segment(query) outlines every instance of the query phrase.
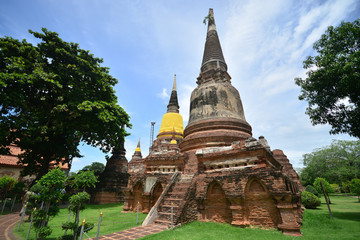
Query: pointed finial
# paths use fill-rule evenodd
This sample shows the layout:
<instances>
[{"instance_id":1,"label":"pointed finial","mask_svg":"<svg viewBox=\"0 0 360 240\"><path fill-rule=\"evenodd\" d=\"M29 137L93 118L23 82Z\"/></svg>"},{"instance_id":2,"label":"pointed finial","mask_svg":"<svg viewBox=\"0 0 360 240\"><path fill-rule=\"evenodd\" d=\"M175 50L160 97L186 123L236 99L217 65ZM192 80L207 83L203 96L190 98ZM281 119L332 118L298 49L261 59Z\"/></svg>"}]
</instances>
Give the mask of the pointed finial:
<instances>
[{"instance_id":1,"label":"pointed finial","mask_svg":"<svg viewBox=\"0 0 360 240\"><path fill-rule=\"evenodd\" d=\"M135 152L141 152L140 143L140 137L137 145L137 146L135 150Z\"/></svg>"},{"instance_id":2,"label":"pointed finial","mask_svg":"<svg viewBox=\"0 0 360 240\"><path fill-rule=\"evenodd\" d=\"M209 14L205 17L203 22L204 24L208 23L208 32L212 30L216 30L216 28L214 16L213 10L211 7L209 10Z\"/></svg>"},{"instance_id":3,"label":"pointed finial","mask_svg":"<svg viewBox=\"0 0 360 240\"><path fill-rule=\"evenodd\" d=\"M174 79L172 91L176 91L176 74L174 74Z\"/></svg>"},{"instance_id":4,"label":"pointed finial","mask_svg":"<svg viewBox=\"0 0 360 240\"><path fill-rule=\"evenodd\" d=\"M173 87L170 98L169 103L167 107L167 111L168 113L170 112L179 113L179 108L177 95L176 84L176 75L175 73L174 78Z\"/></svg>"}]
</instances>

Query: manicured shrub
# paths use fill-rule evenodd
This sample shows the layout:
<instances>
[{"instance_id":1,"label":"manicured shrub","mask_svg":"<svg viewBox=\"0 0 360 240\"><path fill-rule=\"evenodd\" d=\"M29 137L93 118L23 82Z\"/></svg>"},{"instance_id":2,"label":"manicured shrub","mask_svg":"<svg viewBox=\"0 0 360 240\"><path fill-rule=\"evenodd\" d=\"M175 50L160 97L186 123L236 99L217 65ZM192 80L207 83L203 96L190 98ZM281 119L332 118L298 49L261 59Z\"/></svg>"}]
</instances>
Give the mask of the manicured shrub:
<instances>
[{"instance_id":1,"label":"manicured shrub","mask_svg":"<svg viewBox=\"0 0 360 240\"><path fill-rule=\"evenodd\" d=\"M340 193L341 191L341 189L339 185L334 183L335 184L330 184L330 185L334 191L336 193Z\"/></svg>"},{"instance_id":2,"label":"manicured shrub","mask_svg":"<svg viewBox=\"0 0 360 240\"><path fill-rule=\"evenodd\" d=\"M358 196L358 200L360 203L360 179L352 179L350 183L350 187L351 193L356 194Z\"/></svg>"},{"instance_id":3,"label":"manicured shrub","mask_svg":"<svg viewBox=\"0 0 360 240\"><path fill-rule=\"evenodd\" d=\"M341 186L341 192L344 193L350 193L350 181L346 181L342 182L340 188Z\"/></svg>"},{"instance_id":4,"label":"manicured shrub","mask_svg":"<svg viewBox=\"0 0 360 240\"><path fill-rule=\"evenodd\" d=\"M320 182L321 181L324 187L325 191L328 196L329 193L333 193L334 191L333 189L327 180L323 178L318 178L320 177L316 178L313 185L314 187L317 191L317 192L321 193L323 192L322 189Z\"/></svg>"},{"instance_id":5,"label":"manicured shrub","mask_svg":"<svg viewBox=\"0 0 360 240\"><path fill-rule=\"evenodd\" d=\"M319 198L312 193L310 192L304 191L301 193L301 197L302 203L303 204L305 208L310 209L314 209L320 206L321 202Z\"/></svg>"},{"instance_id":6,"label":"manicured shrub","mask_svg":"<svg viewBox=\"0 0 360 240\"><path fill-rule=\"evenodd\" d=\"M322 182L325 192L326 195L330 205L331 203L331 199L330 201L329 193L334 193L334 191L330 184L326 179L317 177L319 178L316 178L313 185L316 190L322 195L323 194L323 190L321 186L320 182Z\"/></svg>"},{"instance_id":7,"label":"manicured shrub","mask_svg":"<svg viewBox=\"0 0 360 240\"><path fill-rule=\"evenodd\" d=\"M307 185L305 191L312 193L316 196L319 197L319 194L315 188L311 185Z\"/></svg>"}]
</instances>

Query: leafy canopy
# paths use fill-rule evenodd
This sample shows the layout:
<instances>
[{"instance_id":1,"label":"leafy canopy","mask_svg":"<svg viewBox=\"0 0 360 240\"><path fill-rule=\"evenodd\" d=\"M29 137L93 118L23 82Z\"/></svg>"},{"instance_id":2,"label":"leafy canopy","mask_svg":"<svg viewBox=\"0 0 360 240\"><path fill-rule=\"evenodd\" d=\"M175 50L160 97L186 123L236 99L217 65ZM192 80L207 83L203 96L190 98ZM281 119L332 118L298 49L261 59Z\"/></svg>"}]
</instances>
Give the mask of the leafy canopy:
<instances>
[{"instance_id":1,"label":"leafy canopy","mask_svg":"<svg viewBox=\"0 0 360 240\"><path fill-rule=\"evenodd\" d=\"M323 193L323 192L320 181L321 181L324 187L325 192L328 196L329 193L333 193L334 191L332 187L331 186L328 181L325 180L327 179L322 178L318 178L320 177L316 178L313 185L315 189L316 189L318 193Z\"/></svg>"},{"instance_id":2,"label":"leafy canopy","mask_svg":"<svg viewBox=\"0 0 360 240\"><path fill-rule=\"evenodd\" d=\"M54 201L56 202L59 198L60 199L63 194L63 191L65 187L65 183L66 177L64 172L59 168L55 168L50 171L39 180L31 189L34 193L35 192L39 194L39 201L43 201L46 202L50 201Z\"/></svg>"},{"instance_id":3,"label":"leafy canopy","mask_svg":"<svg viewBox=\"0 0 360 240\"><path fill-rule=\"evenodd\" d=\"M128 114L117 103L117 99L113 88L118 81L109 74L109 69L100 65L104 60L95 57L88 51L81 49L77 43L63 41L56 33L43 28L42 33L30 31L40 42L35 46L25 40L20 41L9 37L0 37L0 149L4 150L11 142L16 144L24 151L20 156L20 163L25 165L23 175L37 174L39 179L47 173L51 161L59 161L63 159L68 163L75 157L81 157L78 146L81 141L107 152L121 143L127 134L123 126L131 127Z\"/></svg>"},{"instance_id":4,"label":"leafy canopy","mask_svg":"<svg viewBox=\"0 0 360 240\"><path fill-rule=\"evenodd\" d=\"M295 81L297 85L301 87L301 94L298 99L308 101L309 106L306 111L314 125L329 123L332 127L330 134L346 133L355 137L360 138L360 49L360 18L352 22L343 22L337 27L330 26L313 47L319 55L313 56L309 56L304 62L304 68L309 69L306 79L296 78Z\"/></svg>"},{"instance_id":5,"label":"leafy canopy","mask_svg":"<svg viewBox=\"0 0 360 240\"><path fill-rule=\"evenodd\" d=\"M332 183L342 185L342 183L352 179L360 177L360 141L343 141L339 140L333 142L330 146L326 146L320 149L316 149L311 153L303 155L303 160L304 167L301 172L300 177L301 183L306 186L312 184L318 176L326 179Z\"/></svg>"},{"instance_id":6,"label":"leafy canopy","mask_svg":"<svg viewBox=\"0 0 360 240\"><path fill-rule=\"evenodd\" d=\"M302 193L301 191L301 201L305 208L310 209L316 209L317 207L321 205L321 201L316 195L312 193L307 191L303 191Z\"/></svg>"},{"instance_id":7,"label":"leafy canopy","mask_svg":"<svg viewBox=\"0 0 360 240\"><path fill-rule=\"evenodd\" d=\"M87 165L80 171L94 171L95 174L99 174L103 172L105 168L105 165L103 163L97 162L92 162L91 165Z\"/></svg>"},{"instance_id":8,"label":"leafy canopy","mask_svg":"<svg viewBox=\"0 0 360 240\"><path fill-rule=\"evenodd\" d=\"M87 188L88 187L95 187L96 182L98 182L97 179L97 177L95 176L93 171L81 171L77 174L76 174L74 178L70 184L70 186L78 190Z\"/></svg>"},{"instance_id":9,"label":"leafy canopy","mask_svg":"<svg viewBox=\"0 0 360 240\"><path fill-rule=\"evenodd\" d=\"M357 195L358 197L359 203L360 201L360 179L352 179L352 181L350 183L350 189L351 193L353 193Z\"/></svg>"}]
</instances>

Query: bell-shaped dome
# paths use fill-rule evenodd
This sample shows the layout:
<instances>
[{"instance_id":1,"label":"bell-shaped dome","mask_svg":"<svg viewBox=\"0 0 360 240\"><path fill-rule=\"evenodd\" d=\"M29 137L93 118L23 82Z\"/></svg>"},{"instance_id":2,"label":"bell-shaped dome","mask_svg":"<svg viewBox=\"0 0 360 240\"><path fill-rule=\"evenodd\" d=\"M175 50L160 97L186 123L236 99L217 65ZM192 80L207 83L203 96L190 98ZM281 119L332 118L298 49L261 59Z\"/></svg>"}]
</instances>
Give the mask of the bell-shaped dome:
<instances>
[{"instance_id":1,"label":"bell-shaped dome","mask_svg":"<svg viewBox=\"0 0 360 240\"><path fill-rule=\"evenodd\" d=\"M167 109L167 113L164 114L163 117L158 136L157 135L158 140L159 138L163 139L165 138L170 140L173 135L174 131L175 133L175 137L178 138L183 138L183 119L181 115L179 113L179 108L177 95L176 84L176 75L174 75L174 79L172 91Z\"/></svg>"},{"instance_id":2,"label":"bell-shaped dome","mask_svg":"<svg viewBox=\"0 0 360 240\"><path fill-rule=\"evenodd\" d=\"M175 135L177 135L181 134L181 138L183 134L183 120L182 116L178 113L175 113L169 112L164 114L159 132L159 134L164 133L170 133L169 137L173 136L170 134L174 131L175 131Z\"/></svg>"}]
</instances>

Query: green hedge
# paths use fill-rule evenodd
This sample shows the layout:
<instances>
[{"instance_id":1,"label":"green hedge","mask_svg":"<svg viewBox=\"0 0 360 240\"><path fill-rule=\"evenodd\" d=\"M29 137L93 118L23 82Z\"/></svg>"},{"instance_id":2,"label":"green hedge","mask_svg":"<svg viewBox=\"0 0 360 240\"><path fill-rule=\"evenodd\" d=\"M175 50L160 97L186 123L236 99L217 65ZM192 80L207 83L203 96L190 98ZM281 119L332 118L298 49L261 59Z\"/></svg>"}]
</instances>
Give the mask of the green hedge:
<instances>
[{"instance_id":1,"label":"green hedge","mask_svg":"<svg viewBox=\"0 0 360 240\"><path fill-rule=\"evenodd\" d=\"M301 197L302 203L303 204L305 208L310 209L314 209L320 206L321 202L319 198L312 193L310 192L304 191L301 193Z\"/></svg>"}]
</instances>

